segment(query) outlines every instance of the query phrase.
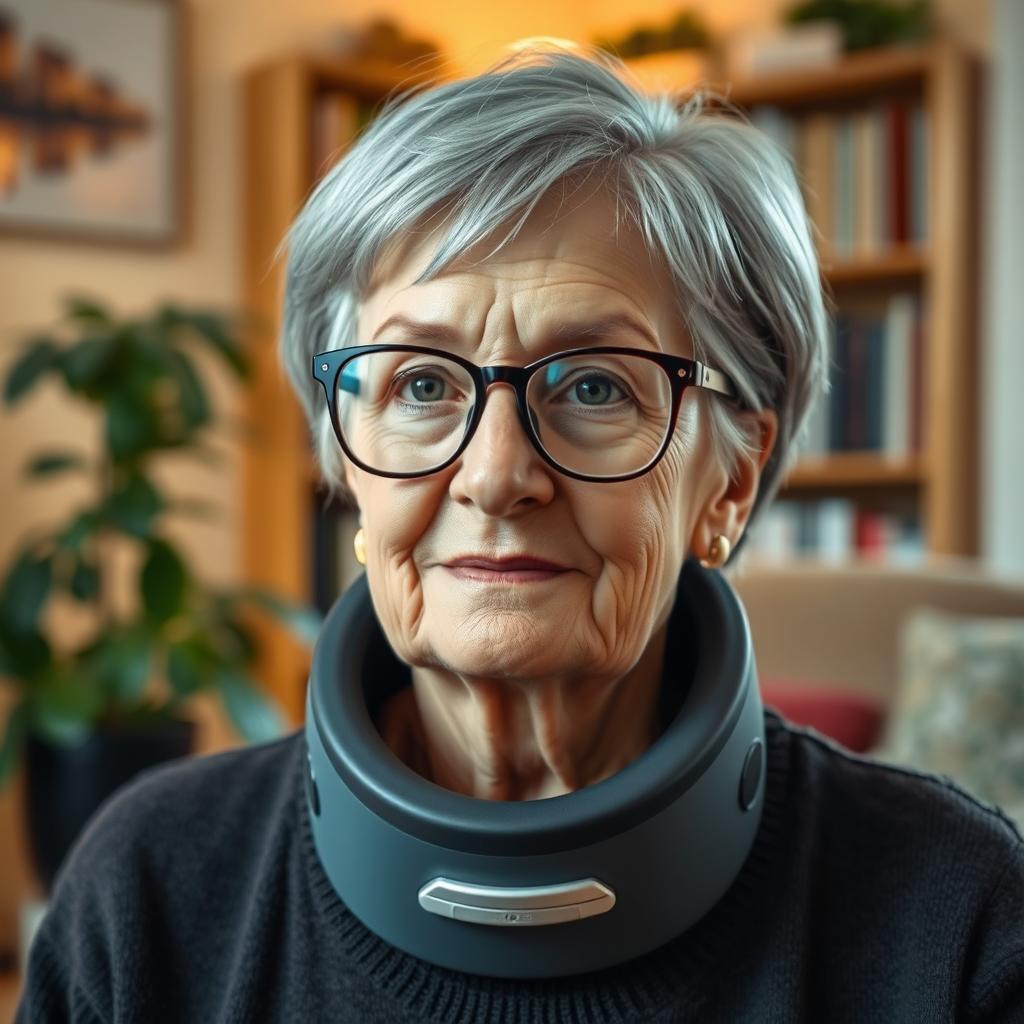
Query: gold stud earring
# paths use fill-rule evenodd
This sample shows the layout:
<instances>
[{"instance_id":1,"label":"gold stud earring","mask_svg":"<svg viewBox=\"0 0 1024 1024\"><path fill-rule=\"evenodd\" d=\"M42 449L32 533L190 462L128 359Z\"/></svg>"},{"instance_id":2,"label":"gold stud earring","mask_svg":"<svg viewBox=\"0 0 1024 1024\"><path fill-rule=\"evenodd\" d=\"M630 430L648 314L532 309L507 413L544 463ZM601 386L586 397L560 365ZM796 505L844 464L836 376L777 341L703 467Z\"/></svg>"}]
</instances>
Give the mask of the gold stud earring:
<instances>
[{"instance_id":1,"label":"gold stud earring","mask_svg":"<svg viewBox=\"0 0 1024 1024\"><path fill-rule=\"evenodd\" d=\"M700 559L701 566L705 568L719 568L727 562L731 548L731 544L727 536L720 534L715 534L706 557Z\"/></svg>"},{"instance_id":2,"label":"gold stud earring","mask_svg":"<svg viewBox=\"0 0 1024 1024\"><path fill-rule=\"evenodd\" d=\"M364 527L359 527L353 538L353 544L356 560L362 565L366 565L365 534Z\"/></svg>"}]
</instances>

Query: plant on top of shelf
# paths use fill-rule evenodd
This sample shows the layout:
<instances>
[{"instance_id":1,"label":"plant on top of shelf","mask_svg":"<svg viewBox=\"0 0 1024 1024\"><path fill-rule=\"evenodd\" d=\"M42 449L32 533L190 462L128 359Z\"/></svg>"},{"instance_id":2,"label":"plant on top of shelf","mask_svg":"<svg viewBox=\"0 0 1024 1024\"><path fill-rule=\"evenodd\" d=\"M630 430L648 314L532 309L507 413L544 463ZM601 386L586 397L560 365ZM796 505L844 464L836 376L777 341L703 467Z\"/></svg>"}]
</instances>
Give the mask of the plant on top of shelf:
<instances>
[{"instance_id":1,"label":"plant on top of shelf","mask_svg":"<svg viewBox=\"0 0 1024 1024\"><path fill-rule=\"evenodd\" d=\"M891 2L887 0L804 0L786 11L783 17L785 24L796 24L825 20L837 23L842 31L845 51L851 51L928 39L931 34L931 12L929 0L910 0L906 2Z\"/></svg>"},{"instance_id":2,"label":"plant on top of shelf","mask_svg":"<svg viewBox=\"0 0 1024 1024\"><path fill-rule=\"evenodd\" d=\"M73 747L97 732L138 728L178 719L181 707L199 691L214 690L240 735L252 742L281 734L280 712L250 680L249 671L257 652L253 632L243 619L246 611L257 607L279 619L310 644L321 622L318 613L260 588L215 589L200 582L161 527L169 515L209 516L210 506L193 500L173 500L160 491L149 470L162 453L178 452L209 460L218 453L206 443L214 414L193 358L196 345L214 351L238 379L248 378L250 368L229 316L165 304L145 319L118 319L95 301L73 296L55 332L32 336L7 375L3 399L12 406L44 378L54 378L72 395L93 405L104 419L103 448L94 458L66 450L41 452L26 465L29 478L47 478L59 473L86 474L95 486L91 500L55 528L32 528L19 544L0 585L0 677L20 689L0 745L0 785L13 773L26 738L38 737L56 747ZM59 590L93 610L97 628L78 649L60 652L41 621L45 603ZM142 548L136 612L122 618L112 606L105 542L121 538Z\"/></svg>"},{"instance_id":3,"label":"plant on top of shelf","mask_svg":"<svg viewBox=\"0 0 1024 1024\"><path fill-rule=\"evenodd\" d=\"M613 39L602 38L595 41L596 47L624 58L631 58L670 51L689 49L710 49L714 40L701 14L695 10L682 10L670 21L659 28L647 25L637 27L621 38Z\"/></svg>"}]
</instances>

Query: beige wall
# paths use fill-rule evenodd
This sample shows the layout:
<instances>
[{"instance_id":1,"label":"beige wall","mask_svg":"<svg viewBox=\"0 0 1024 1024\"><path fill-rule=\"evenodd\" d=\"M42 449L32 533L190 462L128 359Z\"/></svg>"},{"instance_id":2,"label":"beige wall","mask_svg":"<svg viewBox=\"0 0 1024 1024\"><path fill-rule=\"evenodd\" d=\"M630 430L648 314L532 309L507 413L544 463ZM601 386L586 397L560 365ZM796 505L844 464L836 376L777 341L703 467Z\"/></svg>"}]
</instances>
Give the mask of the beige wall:
<instances>
[{"instance_id":1,"label":"beige wall","mask_svg":"<svg viewBox=\"0 0 1024 1024\"><path fill-rule=\"evenodd\" d=\"M462 72L475 70L496 58L507 41L534 34L584 38L621 31L641 21L664 19L681 5L667 0L635 0L630 5L603 0L524 0L485 5L476 0L431 4L349 0L340 19L334 0L185 0L187 47L187 170L190 201L188 237L180 247L163 253L14 239L0 240L0 376L4 376L18 339L53 322L62 297L71 290L97 296L124 314L141 313L166 297L190 304L237 305L240 298L240 75L253 64L295 48L328 49L341 26L358 24L369 14L395 15L412 34L434 38ZM92 445L96 424L55 390L38 394L10 414L0 409L0 566L6 565L13 545L30 524L55 521L86 492L81 484L57 482L22 487L19 469L30 454L45 446ZM229 462L217 472L181 462L164 465L161 479L177 493L199 495L219 505L222 518L210 525L192 524L175 532L196 567L211 583L227 582L238 574L238 457L228 438ZM21 778L0 799L0 950L14 947L18 898L32 884L21 834ZM784 4L777 0L705 0L693 5L704 9L713 31L726 32L739 26L770 23ZM969 0L947 0L939 6L952 31L980 51L987 50L988 5ZM200 750L213 750L236 742L215 705L200 704ZM50 623L69 643L89 629L89 622L61 606L50 611ZM232 413L236 398L219 367L211 367L216 399L224 413ZM121 552L117 560L120 601L130 597L131 552ZM0 690L0 722L10 694Z\"/></svg>"}]
</instances>

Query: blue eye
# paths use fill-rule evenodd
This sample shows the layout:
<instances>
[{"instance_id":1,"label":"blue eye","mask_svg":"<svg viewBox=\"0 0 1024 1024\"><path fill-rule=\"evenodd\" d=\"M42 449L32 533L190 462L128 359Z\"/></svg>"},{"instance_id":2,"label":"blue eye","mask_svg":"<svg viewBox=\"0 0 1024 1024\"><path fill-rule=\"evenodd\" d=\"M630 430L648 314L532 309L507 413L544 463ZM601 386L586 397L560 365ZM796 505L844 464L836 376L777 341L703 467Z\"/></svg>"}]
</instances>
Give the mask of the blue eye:
<instances>
[{"instance_id":1,"label":"blue eye","mask_svg":"<svg viewBox=\"0 0 1024 1024\"><path fill-rule=\"evenodd\" d=\"M606 376L597 374L581 378L576 382L573 388L573 394L585 405L601 405L614 400L613 391L617 391L620 397L625 397L615 383Z\"/></svg>"},{"instance_id":2,"label":"blue eye","mask_svg":"<svg viewBox=\"0 0 1024 1024\"><path fill-rule=\"evenodd\" d=\"M412 378L407 382L413 396L418 401L431 402L444 398L444 381L436 376L422 374Z\"/></svg>"}]
</instances>

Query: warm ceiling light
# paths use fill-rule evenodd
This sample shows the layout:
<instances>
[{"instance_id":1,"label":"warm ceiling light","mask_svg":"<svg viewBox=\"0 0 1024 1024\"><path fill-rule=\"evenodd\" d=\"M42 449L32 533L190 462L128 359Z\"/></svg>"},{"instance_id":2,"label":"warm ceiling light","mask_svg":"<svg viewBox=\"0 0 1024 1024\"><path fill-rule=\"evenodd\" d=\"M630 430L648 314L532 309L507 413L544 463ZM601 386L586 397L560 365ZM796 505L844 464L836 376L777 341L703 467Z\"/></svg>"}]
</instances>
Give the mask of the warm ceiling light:
<instances>
[{"instance_id":1,"label":"warm ceiling light","mask_svg":"<svg viewBox=\"0 0 1024 1024\"><path fill-rule=\"evenodd\" d=\"M564 49L577 51L582 48L577 41L559 37L540 35L521 38L508 44L507 49L513 52L539 45L546 45Z\"/></svg>"}]
</instances>

